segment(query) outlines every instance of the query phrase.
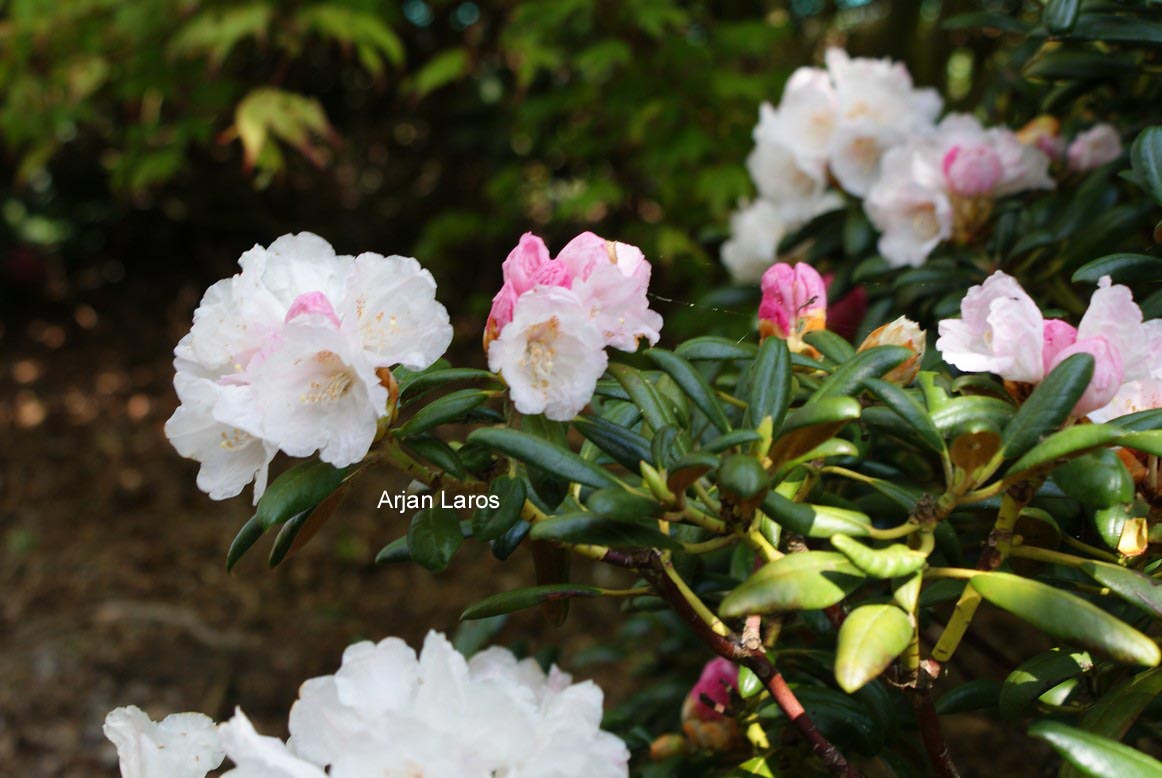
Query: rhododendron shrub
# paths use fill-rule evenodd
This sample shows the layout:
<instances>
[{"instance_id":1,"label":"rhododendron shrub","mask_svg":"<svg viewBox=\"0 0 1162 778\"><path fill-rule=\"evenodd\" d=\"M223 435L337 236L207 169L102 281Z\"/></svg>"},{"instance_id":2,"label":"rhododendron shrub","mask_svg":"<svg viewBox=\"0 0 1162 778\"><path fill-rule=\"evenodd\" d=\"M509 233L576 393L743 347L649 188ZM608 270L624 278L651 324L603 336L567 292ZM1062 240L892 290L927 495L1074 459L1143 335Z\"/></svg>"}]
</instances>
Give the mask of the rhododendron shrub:
<instances>
[{"instance_id":1,"label":"rhododendron shrub","mask_svg":"<svg viewBox=\"0 0 1162 778\"><path fill-rule=\"evenodd\" d=\"M466 659L433 634L418 656L396 639L350 646L336 675L307 681L290 713L288 741L259 733L241 710L221 725L190 713L156 723L134 708L116 710L105 725L129 776L148 769L195 775L225 762L238 775L957 775L961 748L945 715L972 712L1049 743L1069 775L1157 775L1162 765L1144 751L1161 688L1162 568L1162 265L1151 226L1162 214L1162 128L1125 124L1098 93L1074 116L1056 96L1030 116L947 110L899 64L831 51L792 76L778 105L763 106L748 167L760 196L737 213L721 254L734 280L752 284L741 338L719 334L715 307L698 308L699 328L680 337L661 320L669 299L650 292L663 261L609 235L582 232L554 253L531 232L506 257L486 257L503 276L477 343L444 357L453 333L433 279L414 259L367 254L340 258L316 235L289 236L243 255L240 274L210 288L175 356L180 408L166 428L177 451L200 462L199 486L215 499L233 496L254 480L258 506L225 552L230 567L271 533L270 564L285 563L331 519L351 481L384 467L406 475L417 504L406 526L386 519L376 562L444 571L464 544L485 544L500 561L525 553L535 560L527 584L465 603L462 620L495 637L510 612L538 608L556 625L575 607L597 608L628 623L596 651L636 687L607 711L597 688L495 647ZM1095 34L1135 14L1050 1L1042 24L1056 40L1013 49L1031 80L1068 81ZM271 465L277 451L304 461ZM1153 58L1123 41L1126 57Z\"/></svg>"}]
</instances>

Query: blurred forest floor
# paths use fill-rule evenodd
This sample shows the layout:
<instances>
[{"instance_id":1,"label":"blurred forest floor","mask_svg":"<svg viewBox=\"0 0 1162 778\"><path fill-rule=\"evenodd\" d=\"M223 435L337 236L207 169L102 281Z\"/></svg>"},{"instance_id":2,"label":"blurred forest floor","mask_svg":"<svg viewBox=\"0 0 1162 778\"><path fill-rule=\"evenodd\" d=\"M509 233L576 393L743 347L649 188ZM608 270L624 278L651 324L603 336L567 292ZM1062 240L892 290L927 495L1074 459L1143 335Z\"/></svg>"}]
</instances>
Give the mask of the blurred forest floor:
<instances>
[{"instance_id":1,"label":"blurred forest floor","mask_svg":"<svg viewBox=\"0 0 1162 778\"><path fill-rule=\"evenodd\" d=\"M224 568L226 548L251 511L246 497L215 503L195 488L196 464L179 458L164 438L163 425L177 404L172 385L172 353L205 286L230 270L202 265L206 278L177 278L173 269L126 273L119 263L108 261L69 275L73 288L57 291L55 303L12 294L0 310L0 635L0 775L70 777L116 774L116 753L100 732L104 715L115 706L136 704L158 718L174 711L198 710L222 720L239 704L265 734L284 736L287 714L302 680L336 670L345 644L397 634L417 647L429 628L453 632L462 607L484 595L532 583L532 564L523 551L502 565L477 544L465 544L446 573L434 576L412 564L377 568L372 560L380 547L406 532L407 517L375 508L380 491L406 485L388 470L361 478L337 516L302 553L267 570L265 539L229 575ZM619 621L612 603L578 602L564 627L552 630L536 610L514 614L495 639L502 644L522 643L530 654L552 646L560 647L560 664L579 678L594 677L607 691L607 708L634 688L622 663L578 668L570 658L611 637ZM987 716L968 714L946 719L950 747L965 776L1052 775L1056 770L1041 743L1030 753L1021 731ZM1029 646L965 646L968 672L992 677L1000 666L1014 667ZM608 568L576 566L575 578L609 585ZM479 359L474 332L457 340L468 360ZM1006 615L990 612L978 620L1003 622Z\"/></svg>"}]
</instances>

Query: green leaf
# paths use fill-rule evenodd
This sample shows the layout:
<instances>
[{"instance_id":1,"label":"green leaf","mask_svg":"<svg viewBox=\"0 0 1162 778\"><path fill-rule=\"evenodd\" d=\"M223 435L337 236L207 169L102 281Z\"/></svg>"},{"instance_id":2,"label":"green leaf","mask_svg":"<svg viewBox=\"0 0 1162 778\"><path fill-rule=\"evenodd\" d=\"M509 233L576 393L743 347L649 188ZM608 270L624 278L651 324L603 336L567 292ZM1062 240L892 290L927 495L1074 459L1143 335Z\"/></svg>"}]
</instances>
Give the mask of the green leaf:
<instances>
[{"instance_id":1,"label":"green leaf","mask_svg":"<svg viewBox=\"0 0 1162 778\"><path fill-rule=\"evenodd\" d=\"M757 427L768 416L773 419L773 429L778 429L787 411L791 396L792 375L790 355L785 341L770 336L763 341L749 370L749 385L748 406L744 418L744 426Z\"/></svg>"},{"instance_id":2,"label":"green leaf","mask_svg":"<svg viewBox=\"0 0 1162 778\"><path fill-rule=\"evenodd\" d=\"M1056 686L1093 668L1094 662L1087 652L1073 652L1059 648L1055 648L1028 659L1011 672L1002 685L998 703L1002 717L1011 720L1025 715L1033 705L1037 698Z\"/></svg>"},{"instance_id":3,"label":"green leaf","mask_svg":"<svg viewBox=\"0 0 1162 778\"><path fill-rule=\"evenodd\" d=\"M1088 386L1094 371L1094 360L1092 355L1081 353L1069 357L1059 364L1030 395L1005 428L1002 437L1002 447L1006 458L1020 458L1066 420L1079 399Z\"/></svg>"},{"instance_id":4,"label":"green leaf","mask_svg":"<svg viewBox=\"0 0 1162 778\"><path fill-rule=\"evenodd\" d=\"M570 451L522 431L500 428L477 429L469 435L469 441L480 444L570 481L595 488L600 488L617 485L617 481L607 472Z\"/></svg>"},{"instance_id":5,"label":"green leaf","mask_svg":"<svg viewBox=\"0 0 1162 778\"><path fill-rule=\"evenodd\" d=\"M670 351L654 348L644 352L647 357L672 378L681 389L706 416L709 421L720 431L729 431L731 426L723 408L714 391L703 375L684 359Z\"/></svg>"},{"instance_id":6,"label":"green leaf","mask_svg":"<svg viewBox=\"0 0 1162 778\"><path fill-rule=\"evenodd\" d=\"M961 30L990 29L1023 35L1029 31L1029 24L1018 18L1003 13L993 12L969 12L955 15L943 21L941 28L945 30Z\"/></svg>"},{"instance_id":7,"label":"green leaf","mask_svg":"<svg viewBox=\"0 0 1162 778\"><path fill-rule=\"evenodd\" d=\"M501 561L507 560L511 555L522 543L531 531L531 524L527 521L520 519L501 537L491 542L490 546L493 556Z\"/></svg>"},{"instance_id":8,"label":"green leaf","mask_svg":"<svg viewBox=\"0 0 1162 778\"><path fill-rule=\"evenodd\" d=\"M1133 73L1138 68L1133 57L1120 54L1068 48L1060 48L1041 55L1025 67L1025 75L1030 78L1050 80L1087 80L1122 77Z\"/></svg>"},{"instance_id":9,"label":"green leaf","mask_svg":"<svg viewBox=\"0 0 1162 778\"><path fill-rule=\"evenodd\" d=\"M1049 32L1054 35L1061 35L1069 32L1075 25L1079 15L1081 0L1048 0L1042 14L1042 20Z\"/></svg>"},{"instance_id":10,"label":"green leaf","mask_svg":"<svg viewBox=\"0 0 1162 778\"><path fill-rule=\"evenodd\" d=\"M770 491L763 500L762 509L765 514L781 526L790 531L811 538L830 538L834 535L841 534L851 537L861 537L869 535L871 522L867 515L856 511L836 507L793 502L775 491Z\"/></svg>"},{"instance_id":11,"label":"green leaf","mask_svg":"<svg viewBox=\"0 0 1162 778\"><path fill-rule=\"evenodd\" d=\"M682 546L678 540L661 532L657 527L645 523L627 522L601 518L590 513L574 513L557 516L534 523L530 535L533 539L573 544L589 544L609 546L615 548L656 548L674 550L681 550Z\"/></svg>"},{"instance_id":12,"label":"green leaf","mask_svg":"<svg viewBox=\"0 0 1162 778\"><path fill-rule=\"evenodd\" d=\"M642 461L648 462L652 460L651 444L648 440L632 430L599 417L583 415L573 419L573 424L583 436L615 461L634 472L638 471Z\"/></svg>"},{"instance_id":13,"label":"green leaf","mask_svg":"<svg viewBox=\"0 0 1162 778\"><path fill-rule=\"evenodd\" d=\"M909 349L898 346L879 346L859 352L849 360L838 367L821 383L819 389L808 399L808 404L816 404L824 400L856 394L861 390L865 379L880 377L914 355Z\"/></svg>"},{"instance_id":14,"label":"green leaf","mask_svg":"<svg viewBox=\"0 0 1162 778\"><path fill-rule=\"evenodd\" d=\"M1089 602L1077 596L1045 584L1008 573L989 572L976 574L969 583L985 600L1019 617L1058 639L1103 652L1123 663L1156 666L1162 657L1155 642L1135 629Z\"/></svg>"},{"instance_id":15,"label":"green leaf","mask_svg":"<svg viewBox=\"0 0 1162 778\"><path fill-rule=\"evenodd\" d=\"M629 366L615 363L609 365L608 371L625 390L635 405L640 409L645 420L653 430L658 430L665 426L676 424L676 419L671 408L664 402L657 390L639 371Z\"/></svg>"},{"instance_id":16,"label":"green leaf","mask_svg":"<svg viewBox=\"0 0 1162 778\"><path fill-rule=\"evenodd\" d=\"M935 705L936 712L940 715L947 715L978 710L990 710L997 707L1001 684L995 681L986 679L978 679L963 683L949 691L936 700Z\"/></svg>"},{"instance_id":17,"label":"green leaf","mask_svg":"<svg viewBox=\"0 0 1162 778\"><path fill-rule=\"evenodd\" d=\"M925 408L906 391L892 383L876 378L864 379L864 384L868 390L909 425L929 448L938 453L945 451L945 444L938 429Z\"/></svg>"},{"instance_id":18,"label":"green leaf","mask_svg":"<svg viewBox=\"0 0 1162 778\"><path fill-rule=\"evenodd\" d=\"M586 501L586 507L593 513L601 517L621 521L644 521L661 515L663 511L662 506L652 499L631 493L620 487L610 487L594 491Z\"/></svg>"},{"instance_id":19,"label":"green leaf","mask_svg":"<svg viewBox=\"0 0 1162 778\"><path fill-rule=\"evenodd\" d=\"M464 465L460 460L456 452L444 441L432 435L410 436L404 443L405 447L421 457L457 479L463 480L467 475Z\"/></svg>"},{"instance_id":20,"label":"green leaf","mask_svg":"<svg viewBox=\"0 0 1162 778\"><path fill-rule=\"evenodd\" d=\"M495 395L494 391L477 389L463 389L448 394L419 409L396 433L401 438L427 431L435 427L460 418Z\"/></svg>"},{"instance_id":21,"label":"green leaf","mask_svg":"<svg viewBox=\"0 0 1162 778\"><path fill-rule=\"evenodd\" d=\"M1072 40L1101 41L1105 43L1122 43L1142 47L1156 47L1162 44L1162 25L1137 15L1133 16L1089 11L1082 16L1067 37Z\"/></svg>"},{"instance_id":22,"label":"green leaf","mask_svg":"<svg viewBox=\"0 0 1162 778\"><path fill-rule=\"evenodd\" d=\"M268 168L279 169L281 156L275 141L281 141L294 148L316 165L321 165L324 160L318 139L333 139L334 133L321 103L316 99L272 87L258 87L247 93L236 106L234 114L234 127L243 146L245 164L248 170L256 165Z\"/></svg>"},{"instance_id":23,"label":"green leaf","mask_svg":"<svg viewBox=\"0 0 1162 778\"><path fill-rule=\"evenodd\" d=\"M1138 135L1131 148L1131 162L1136 179L1157 204L1162 205L1162 126L1152 126L1145 129Z\"/></svg>"},{"instance_id":24,"label":"green leaf","mask_svg":"<svg viewBox=\"0 0 1162 778\"><path fill-rule=\"evenodd\" d=\"M397 66L404 62L404 47L398 36L384 23L379 14L361 11L336 4L327 3L312 5L302 8L295 17L302 29L315 31L325 38L337 41L356 49L365 68L375 76L382 71L384 58Z\"/></svg>"},{"instance_id":25,"label":"green leaf","mask_svg":"<svg viewBox=\"0 0 1162 778\"><path fill-rule=\"evenodd\" d=\"M227 555L226 568L229 573L241 558L257 541L265 533L265 529L256 513L241 528L231 543Z\"/></svg>"},{"instance_id":26,"label":"green leaf","mask_svg":"<svg viewBox=\"0 0 1162 778\"><path fill-rule=\"evenodd\" d=\"M276 567L286 556L297 535L310 516L313 511L307 510L291 518L282 524L273 544L268 559L268 563L271 568Z\"/></svg>"},{"instance_id":27,"label":"green leaf","mask_svg":"<svg viewBox=\"0 0 1162 778\"><path fill-rule=\"evenodd\" d=\"M793 690L809 716L827 738L841 747L851 748L868 756L879 753L883 747L885 736L884 722L876 718L859 699L830 688L803 684ZM777 705L772 704L759 711L759 718L782 718L783 714Z\"/></svg>"},{"instance_id":28,"label":"green leaf","mask_svg":"<svg viewBox=\"0 0 1162 778\"><path fill-rule=\"evenodd\" d=\"M734 454L725 458L718 469L717 482L721 492L743 500L751 500L760 496L769 486L769 478L762 465L752 456L741 454Z\"/></svg>"},{"instance_id":29,"label":"green leaf","mask_svg":"<svg viewBox=\"0 0 1162 778\"><path fill-rule=\"evenodd\" d=\"M472 521L472 534L474 538L483 541L497 540L506 534L520 519L527 496L527 488L524 479L511 476L500 476L491 483L488 495L497 497L498 507L494 509L487 507L477 509Z\"/></svg>"},{"instance_id":30,"label":"green leaf","mask_svg":"<svg viewBox=\"0 0 1162 778\"><path fill-rule=\"evenodd\" d=\"M712 453L718 453L734 447L747 445L761 440L762 436L753 430L745 429L740 429L718 436L704 445L701 450Z\"/></svg>"},{"instance_id":31,"label":"green leaf","mask_svg":"<svg viewBox=\"0 0 1162 778\"><path fill-rule=\"evenodd\" d=\"M375 560L375 564L392 564L411 561L412 559L408 545L407 536L398 538L382 548L377 554Z\"/></svg>"},{"instance_id":32,"label":"green leaf","mask_svg":"<svg viewBox=\"0 0 1162 778\"><path fill-rule=\"evenodd\" d=\"M1157 619L1162 619L1162 586L1152 578L1141 573L1118 565L1095 561L1088 561L1080 565L1080 569L1099 583L1113 591L1127 601L1137 606Z\"/></svg>"},{"instance_id":33,"label":"green leaf","mask_svg":"<svg viewBox=\"0 0 1162 778\"><path fill-rule=\"evenodd\" d=\"M568 583L543 585L523 588L490 596L471 605L463 611L460 617L462 621L495 616L540 605L544 603L561 601L579 597L600 597L603 591L598 587Z\"/></svg>"},{"instance_id":34,"label":"green leaf","mask_svg":"<svg viewBox=\"0 0 1162 778\"><path fill-rule=\"evenodd\" d=\"M838 603L864 581L864 576L844 555L834 552L809 551L787 555L766 564L731 592L722 602L719 612L726 617L738 617L752 614L821 609Z\"/></svg>"},{"instance_id":35,"label":"green leaf","mask_svg":"<svg viewBox=\"0 0 1162 778\"><path fill-rule=\"evenodd\" d=\"M420 511L412 518L407 535L407 546L412 559L425 568L434 572L442 571L447 567L452 557L462 544L464 538L458 515L453 509L434 507Z\"/></svg>"},{"instance_id":36,"label":"green leaf","mask_svg":"<svg viewBox=\"0 0 1162 778\"><path fill-rule=\"evenodd\" d=\"M468 74L471 64L468 51L462 48L454 48L439 52L423 65L411 80L410 88L413 93L422 97Z\"/></svg>"},{"instance_id":37,"label":"green leaf","mask_svg":"<svg viewBox=\"0 0 1162 778\"><path fill-rule=\"evenodd\" d=\"M1162 430L1150 430L1139 432L1132 432L1122 436L1118 441L1123 447L1162 457Z\"/></svg>"},{"instance_id":38,"label":"green leaf","mask_svg":"<svg viewBox=\"0 0 1162 778\"><path fill-rule=\"evenodd\" d=\"M1114 253L1089 262L1074 272L1071 280L1075 283L1096 283L1104 276L1109 276L1114 283L1129 283L1145 281L1162 281L1162 258L1147 255L1130 253Z\"/></svg>"},{"instance_id":39,"label":"green leaf","mask_svg":"<svg viewBox=\"0 0 1162 778\"><path fill-rule=\"evenodd\" d=\"M674 495L680 495L703 475L718 468L720 463L718 456L701 451L697 451L685 455L673 462L667 471L666 486Z\"/></svg>"},{"instance_id":40,"label":"green leaf","mask_svg":"<svg viewBox=\"0 0 1162 778\"><path fill-rule=\"evenodd\" d=\"M1095 424L1082 424L1052 434L1023 455L1008 471L1010 475L1054 464L1059 460L1084 451L1109 445L1117 441L1127 433L1115 425Z\"/></svg>"},{"instance_id":41,"label":"green leaf","mask_svg":"<svg viewBox=\"0 0 1162 778\"><path fill-rule=\"evenodd\" d=\"M1094 508L1103 508L1132 501L1134 494L1133 479L1118 455L1111 449L1102 449L1076 457L1052 472L1052 479L1066 495Z\"/></svg>"},{"instance_id":42,"label":"green leaf","mask_svg":"<svg viewBox=\"0 0 1162 778\"><path fill-rule=\"evenodd\" d=\"M813 404L809 404L788 413L769 454L772 462L777 466L800 457L834 436L852 420L859 418L862 406L852 397L832 397Z\"/></svg>"},{"instance_id":43,"label":"green leaf","mask_svg":"<svg viewBox=\"0 0 1162 778\"><path fill-rule=\"evenodd\" d=\"M910 618L901 610L893 604L869 604L859 606L849 613L839 630L834 671L838 685L848 694L852 694L884 671L890 664L909 644L913 632Z\"/></svg>"},{"instance_id":44,"label":"green leaf","mask_svg":"<svg viewBox=\"0 0 1162 778\"><path fill-rule=\"evenodd\" d=\"M690 339L676 347L675 352L687 360L696 361L719 361L749 359L755 356L756 348L753 344L739 343L729 339L716 336L702 336Z\"/></svg>"},{"instance_id":45,"label":"green leaf","mask_svg":"<svg viewBox=\"0 0 1162 778\"><path fill-rule=\"evenodd\" d=\"M1156 778L1162 774L1162 762L1117 741L1054 721L1039 721L1028 729L1029 736L1044 738L1071 765L1085 775L1094 778Z\"/></svg>"},{"instance_id":46,"label":"green leaf","mask_svg":"<svg viewBox=\"0 0 1162 778\"><path fill-rule=\"evenodd\" d=\"M755 673L745 666L740 666L738 675L739 693L743 699L750 699L764 690L764 684Z\"/></svg>"},{"instance_id":47,"label":"green leaf","mask_svg":"<svg viewBox=\"0 0 1162 778\"><path fill-rule=\"evenodd\" d=\"M264 38L273 18L273 10L267 3L243 3L234 8L218 8L206 9L183 24L169 42L167 49L170 56L180 57L198 55L204 55L211 64L218 65L224 62L234 48L248 38Z\"/></svg>"},{"instance_id":48,"label":"green leaf","mask_svg":"<svg viewBox=\"0 0 1162 778\"><path fill-rule=\"evenodd\" d=\"M494 374L483 370L467 368L442 368L433 370L427 370L416 373L406 383L400 382L400 394L401 400L412 400L433 389L439 388L451 383L483 381L496 382L499 378Z\"/></svg>"},{"instance_id":49,"label":"green leaf","mask_svg":"<svg viewBox=\"0 0 1162 778\"><path fill-rule=\"evenodd\" d=\"M853 357L856 352L854 347L840 335L829 330L818 330L805 334L804 340L819 351L826 358L837 363L844 363Z\"/></svg>"},{"instance_id":50,"label":"green leaf","mask_svg":"<svg viewBox=\"0 0 1162 778\"><path fill-rule=\"evenodd\" d=\"M1150 703L1162 692L1162 668L1154 668L1129 677L1107 691L1085 714L1079 723L1080 728L1097 735L1120 740ZM1079 778L1083 773L1068 765L1060 771L1059 778Z\"/></svg>"},{"instance_id":51,"label":"green leaf","mask_svg":"<svg viewBox=\"0 0 1162 778\"><path fill-rule=\"evenodd\" d=\"M320 461L308 461L296 465L279 476L265 491L257 506L255 517L264 529L280 524L299 514L312 509L338 488L351 468L337 469L331 465Z\"/></svg>"},{"instance_id":52,"label":"green leaf","mask_svg":"<svg viewBox=\"0 0 1162 778\"><path fill-rule=\"evenodd\" d=\"M955 438L961 435L986 429L994 430L998 432L1008 424L1014 415L1014 407L1009 403L994 397L981 396L956 397L937 409L931 411L930 418L944 438Z\"/></svg>"},{"instance_id":53,"label":"green leaf","mask_svg":"<svg viewBox=\"0 0 1162 778\"><path fill-rule=\"evenodd\" d=\"M880 549L872 549L843 534L836 534L830 538L833 546L851 560L854 565L870 577L881 578L894 578L909 575L921 569L927 561L927 554L910 548L904 544L896 543Z\"/></svg>"}]
</instances>

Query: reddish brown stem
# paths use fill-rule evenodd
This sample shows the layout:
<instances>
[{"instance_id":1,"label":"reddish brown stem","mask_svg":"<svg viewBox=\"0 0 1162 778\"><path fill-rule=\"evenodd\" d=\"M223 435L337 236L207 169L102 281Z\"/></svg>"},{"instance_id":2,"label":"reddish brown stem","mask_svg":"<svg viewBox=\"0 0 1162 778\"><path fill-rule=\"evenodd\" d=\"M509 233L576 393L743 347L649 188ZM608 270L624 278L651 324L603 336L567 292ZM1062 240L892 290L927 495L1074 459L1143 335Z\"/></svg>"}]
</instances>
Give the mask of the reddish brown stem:
<instances>
[{"instance_id":1,"label":"reddish brown stem","mask_svg":"<svg viewBox=\"0 0 1162 778\"><path fill-rule=\"evenodd\" d=\"M861 774L845 758L836 746L829 741L817 727L793 692L762 650L747 650L739 636L732 633L727 636L721 635L702 619L662 569L660 559L652 551L633 556L610 550L604 560L617 566L635 570L652 583L659 596L668 603L709 647L721 656L749 668L762 681L780 708L832 774L840 778L858 778Z\"/></svg>"},{"instance_id":2,"label":"reddish brown stem","mask_svg":"<svg viewBox=\"0 0 1162 778\"><path fill-rule=\"evenodd\" d=\"M917 722L922 740L935 774L939 778L959 778L959 773L951 758L947 744L943 734L939 717L935 709L928 684L922 679L920 688L911 695Z\"/></svg>"}]
</instances>

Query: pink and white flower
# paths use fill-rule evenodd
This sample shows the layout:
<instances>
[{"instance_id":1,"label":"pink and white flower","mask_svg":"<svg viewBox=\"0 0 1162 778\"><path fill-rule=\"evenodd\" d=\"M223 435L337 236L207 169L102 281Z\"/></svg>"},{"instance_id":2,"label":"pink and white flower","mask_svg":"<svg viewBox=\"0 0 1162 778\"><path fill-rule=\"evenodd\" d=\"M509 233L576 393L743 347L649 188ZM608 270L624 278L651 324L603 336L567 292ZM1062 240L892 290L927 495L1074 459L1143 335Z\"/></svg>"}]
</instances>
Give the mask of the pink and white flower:
<instances>
[{"instance_id":1,"label":"pink and white flower","mask_svg":"<svg viewBox=\"0 0 1162 778\"><path fill-rule=\"evenodd\" d=\"M1066 152L1066 157L1069 169L1078 172L1084 172L1104 165L1116 159L1122 154L1123 147L1119 132L1109 123L1100 123L1078 134L1070 144Z\"/></svg>"},{"instance_id":2,"label":"pink and white flower","mask_svg":"<svg viewBox=\"0 0 1162 778\"><path fill-rule=\"evenodd\" d=\"M827 302L826 286L823 279L815 269L806 263L793 264L777 263L767 270L762 279L762 298L758 313L761 334L786 340L790 349L796 352L801 352L811 349L802 339L805 334L826 328Z\"/></svg>"}]
</instances>

